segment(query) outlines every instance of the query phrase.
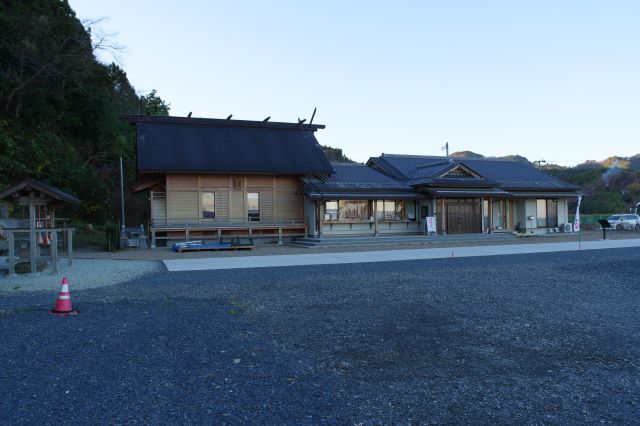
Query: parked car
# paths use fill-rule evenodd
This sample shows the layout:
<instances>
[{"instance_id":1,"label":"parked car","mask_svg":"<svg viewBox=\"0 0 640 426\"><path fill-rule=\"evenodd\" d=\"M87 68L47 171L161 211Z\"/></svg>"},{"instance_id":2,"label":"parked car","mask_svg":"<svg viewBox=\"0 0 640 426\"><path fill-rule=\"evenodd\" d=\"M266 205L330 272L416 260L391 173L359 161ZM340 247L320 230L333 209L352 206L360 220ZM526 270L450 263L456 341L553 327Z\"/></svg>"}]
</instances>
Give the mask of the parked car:
<instances>
[{"instance_id":1,"label":"parked car","mask_svg":"<svg viewBox=\"0 0 640 426\"><path fill-rule=\"evenodd\" d=\"M613 215L607 218L607 220L611 225L613 229L622 230L640 230L640 216L636 214L616 214L618 215Z\"/></svg>"}]
</instances>

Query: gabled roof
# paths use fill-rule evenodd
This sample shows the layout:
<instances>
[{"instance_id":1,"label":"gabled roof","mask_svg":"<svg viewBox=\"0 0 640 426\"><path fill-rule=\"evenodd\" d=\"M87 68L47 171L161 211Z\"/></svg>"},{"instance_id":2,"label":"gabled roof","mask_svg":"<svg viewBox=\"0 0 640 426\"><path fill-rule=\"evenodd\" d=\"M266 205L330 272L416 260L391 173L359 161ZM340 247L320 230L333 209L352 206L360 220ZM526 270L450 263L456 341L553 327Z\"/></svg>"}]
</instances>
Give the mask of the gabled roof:
<instances>
[{"instance_id":1,"label":"gabled roof","mask_svg":"<svg viewBox=\"0 0 640 426\"><path fill-rule=\"evenodd\" d=\"M0 192L0 199L3 199L12 195L23 196L28 195L29 192L39 192L53 200L75 204L79 204L81 200L53 186L31 178L26 178L15 185Z\"/></svg>"},{"instance_id":2,"label":"gabled roof","mask_svg":"<svg viewBox=\"0 0 640 426\"><path fill-rule=\"evenodd\" d=\"M405 181L395 179L361 163L331 163L334 173L330 176L321 178L317 177L304 177L305 187L304 192L312 199L347 199L417 199L422 197Z\"/></svg>"},{"instance_id":3,"label":"gabled roof","mask_svg":"<svg viewBox=\"0 0 640 426\"><path fill-rule=\"evenodd\" d=\"M561 181L537 169L528 163L514 160L485 158L453 158L430 156L383 154L379 157L374 157L369 160L368 164L375 166L398 179L408 179L412 185L427 185L431 186L440 185L444 186L455 180L459 180L458 186L477 186L482 182L482 186L498 186L503 189L537 190L541 189L562 191L577 190L579 187ZM456 165L463 165L482 179L443 179L438 177L448 170L445 162Z\"/></svg>"},{"instance_id":4,"label":"gabled roof","mask_svg":"<svg viewBox=\"0 0 640 426\"><path fill-rule=\"evenodd\" d=\"M137 135L138 173L241 173L302 175L315 174L329 174L333 171L314 135L315 130L325 127L321 125L309 125L293 123L266 122L137 115L124 115L120 118L136 125Z\"/></svg>"}]
</instances>

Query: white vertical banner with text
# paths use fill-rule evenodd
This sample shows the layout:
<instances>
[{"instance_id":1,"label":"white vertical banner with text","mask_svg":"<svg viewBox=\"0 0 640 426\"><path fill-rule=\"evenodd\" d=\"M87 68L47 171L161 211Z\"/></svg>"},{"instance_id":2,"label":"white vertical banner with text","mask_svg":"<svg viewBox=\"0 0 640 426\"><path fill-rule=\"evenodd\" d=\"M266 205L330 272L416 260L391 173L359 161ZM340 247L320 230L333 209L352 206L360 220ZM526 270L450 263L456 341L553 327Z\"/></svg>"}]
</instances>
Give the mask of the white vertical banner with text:
<instances>
[{"instance_id":1,"label":"white vertical banner with text","mask_svg":"<svg viewBox=\"0 0 640 426\"><path fill-rule=\"evenodd\" d=\"M580 206L582 198L582 196L578 196L578 203L577 205L575 218L573 228L574 232L579 232L580 230Z\"/></svg>"}]
</instances>

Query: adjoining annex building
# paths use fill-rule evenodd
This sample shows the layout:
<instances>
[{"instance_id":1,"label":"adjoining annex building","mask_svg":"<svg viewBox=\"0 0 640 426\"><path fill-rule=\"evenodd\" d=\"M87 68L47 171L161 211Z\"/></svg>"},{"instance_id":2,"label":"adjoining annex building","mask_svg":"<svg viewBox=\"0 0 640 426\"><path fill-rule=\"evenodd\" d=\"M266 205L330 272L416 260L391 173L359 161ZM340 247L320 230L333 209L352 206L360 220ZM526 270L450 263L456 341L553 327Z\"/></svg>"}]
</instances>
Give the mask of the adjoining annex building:
<instances>
[{"instance_id":1,"label":"adjoining annex building","mask_svg":"<svg viewBox=\"0 0 640 426\"><path fill-rule=\"evenodd\" d=\"M121 118L136 126L138 178L137 191L148 191L152 245L164 240L202 239L217 240L238 237L279 240L305 236L320 237L352 235L423 234L426 217L435 217L438 234L451 234L523 231L539 233L557 229L568 223L567 199L576 199L579 188L549 176L529 163L515 160L383 154L369 159L367 163L329 163L314 134L325 126L312 124L134 115L126 115Z\"/></svg>"}]
</instances>

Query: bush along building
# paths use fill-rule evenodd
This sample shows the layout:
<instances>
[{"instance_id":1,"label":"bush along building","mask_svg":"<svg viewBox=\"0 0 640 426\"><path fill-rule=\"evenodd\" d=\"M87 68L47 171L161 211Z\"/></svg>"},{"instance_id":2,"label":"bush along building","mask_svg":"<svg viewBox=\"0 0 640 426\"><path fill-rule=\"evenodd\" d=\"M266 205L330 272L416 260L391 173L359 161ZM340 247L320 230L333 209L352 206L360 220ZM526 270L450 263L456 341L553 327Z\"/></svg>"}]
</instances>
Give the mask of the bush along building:
<instances>
[{"instance_id":1,"label":"bush along building","mask_svg":"<svg viewBox=\"0 0 640 426\"><path fill-rule=\"evenodd\" d=\"M222 240L240 237L266 241L308 236L407 234L424 233L424 218L435 215L438 234L505 232L519 231L536 233L554 231L568 222L567 199L576 199L578 187L559 181L525 162L497 159L476 159L384 154L370 158L367 163L330 163L314 135L323 125L160 116L125 115L120 117L136 126L138 179L137 191L148 191L152 247L167 240Z\"/></svg>"}]
</instances>

